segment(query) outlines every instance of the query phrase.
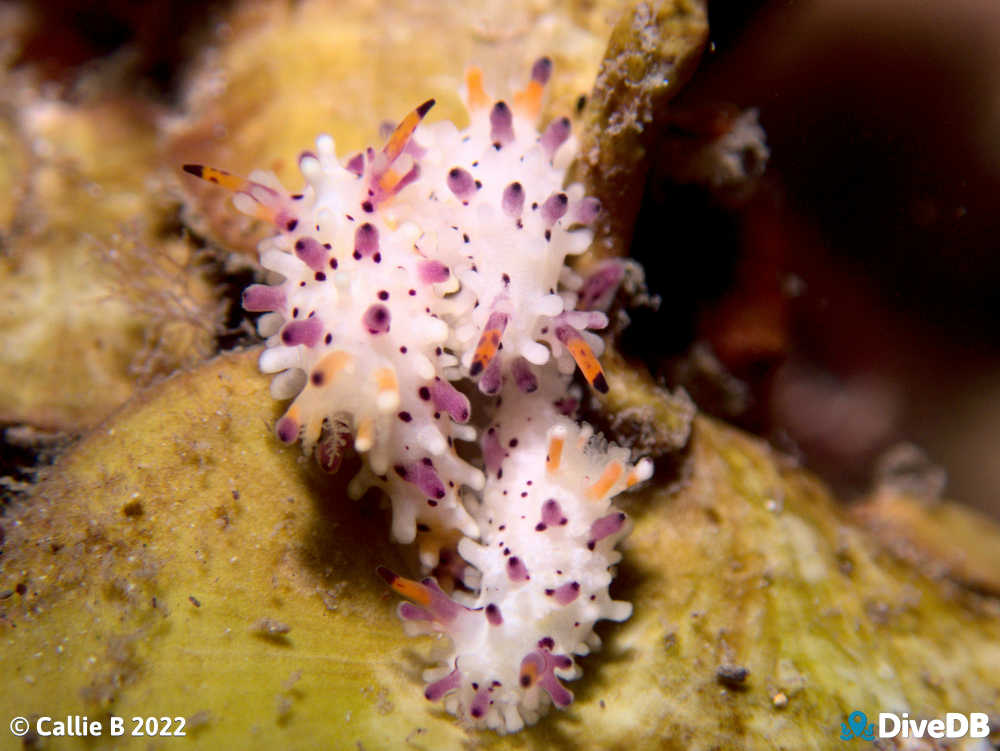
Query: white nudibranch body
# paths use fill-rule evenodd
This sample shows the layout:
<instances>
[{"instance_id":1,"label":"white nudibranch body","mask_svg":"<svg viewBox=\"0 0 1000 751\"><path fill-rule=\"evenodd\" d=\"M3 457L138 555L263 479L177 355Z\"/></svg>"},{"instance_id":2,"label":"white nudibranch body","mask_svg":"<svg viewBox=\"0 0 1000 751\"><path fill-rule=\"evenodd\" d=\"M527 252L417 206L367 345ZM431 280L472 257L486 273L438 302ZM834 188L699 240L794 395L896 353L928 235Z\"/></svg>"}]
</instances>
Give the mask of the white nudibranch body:
<instances>
[{"instance_id":1,"label":"white nudibranch body","mask_svg":"<svg viewBox=\"0 0 1000 751\"><path fill-rule=\"evenodd\" d=\"M510 102L489 102L476 68L467 72L465 96L471 124L462 132L449 122L420 125L433 100L406 116L382 150L371 149L340 162L327 135L299 159L307 188L289 196L270 173L253 173L248 180L195 164L184 170L235 191L237 208L274 223L280 232L260 244L261 264L281 280L245 290L244 308L265 313L257 325L268 341L259 365L274 374L272 395L294 400L276 427L281 442L301 442L327 471L336 471L351 444L364 461L349 490L356 498L373 486L386 493L392 508L392 537L400 543L416 542L424 569L438 577L416 582L379 569L392 588L412 601L399 607L409 632L447 634L452 649L427 676L426 694L470 725L511 732L536 721L551 703L566 707L573 697L560 681L580 675L573 658L600 646L592 625L599 619L625 620L632 606L608 597L619 541L628 531L627 517L610 504L615 494L651 475L651 463L628 464L628 451L610 445L572 419L571 375L576 365L594 389L608 390L598 359L603 342L589 330L605 327L608 318L593 305L611 298L622 268L610 262L584 281L566 266L566 259L587 249L599 204L578 185L562 186L566 169L575 152L568 118L556 119L541 134L534 127L552 64L545 58L533 65L531 82ZM455 384L475 382L484 396L475 415L469 399Z\"/></svg>"}]
</instances>

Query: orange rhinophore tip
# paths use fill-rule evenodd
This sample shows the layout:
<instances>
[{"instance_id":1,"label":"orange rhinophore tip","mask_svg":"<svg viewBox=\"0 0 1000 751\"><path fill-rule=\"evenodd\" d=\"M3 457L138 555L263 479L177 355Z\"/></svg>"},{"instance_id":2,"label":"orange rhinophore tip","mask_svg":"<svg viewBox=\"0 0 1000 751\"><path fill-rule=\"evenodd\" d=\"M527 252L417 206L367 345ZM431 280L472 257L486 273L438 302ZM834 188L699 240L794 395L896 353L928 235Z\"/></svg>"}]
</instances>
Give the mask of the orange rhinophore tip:
<instances>
[{"instance_id":1,"label":"orange rhinophore tip","mask_svg":"<svg viewBox=\"0 0 1000 751\"><path fill-rule=\"evenodd\" d=\"M182 167L184 171L197 177L235 192L243 190L248 190L251 182L247 179L216 168L195 164L186 164Z\"/></svg>"},{"instance_id":2,"label":"orange rhinophore tip","mask_svg":"<svg viewBox=\"0 0 1000 751\"><path fill-rule=\"evenodd\" d=\"M416 128L429 110L435 104L435 100L430 99L408 114L398 126L390 137L383 150L390 164L402 153Z\"/></svg>"},{"instance_id":3,"label":"orange rhinophore tip","mask_svg":"<svg viewBox=\"0 0 1000 751\"><path fill-rule=\"evenodd\" d=\"M617 461L612 461L607 466L598 481L591 486L587 491L587 495L591 498L597 500L602 498L607 495L610 490L622 475L624 468L621 462Z\"/></svg>"},{"instance_id":4,"label":"orange rhinophore tip","mask_svg":"<svg viewBox=\"0 0 1000 751\"><path fill-rule=\"evenodd\" d=\"M401 577L385 567L379 565L377 572L387 583L391 588L399 594L422 606L427 606L431 604L431 593L428 587L418 582Z\"/></svg>"},{"instance_id":5,"label":"orange rhinophore tip","mask_svg":"<svg viewBox=\"0 0 1000 751\"><path fill-rule=\"evenodd\" d=\"M557 328L556 333L557 339L565 345L586 379L599 393L607 393L609 389L603 369L590 347L577 330L569 326L564 325Z\"/></svg>"},{"instance_id":6,"label":"orange rhinophore tip","mask_svg":"<svg viewBox=\"0 0 1000 751\"><path fill-rule=\"evenodd\" d=\"M513 99L514 107L522 114L530 119L536 119L541 111L542 96L544 90L544 86L536 81L531 80L525 88L514 94Z\"/></svg>"},{"instance_id":7,"label":"orange rhinophore tip","mask_svg":"<svg viewBox=\"0 0 1000 751\"><path fill-rule=\"evenodd\" d=\"M565 438L565 431L556 429L550 437L548 451L546 458L546 468L549 473L557 471L560 465Z\"/></svg>"},{"instance_id":8,"label":"orange rhinophore tip","mask_svg":"<svg viewBox=\"0 0 1000 751\"><path fill-rule=\"evenodd\" d=\"M280 198L276 191L262 184L220 169L197 164L186 164L181 166L185 172L239 194L248 196L255 203L242 205L237 204L238 208L260 220L277 224L285 224L291 219L279 210Z\"/></svg>"},{"instance_id":9,"label":"orange rhinophore tip","mask_svg":"<svg viewBox=\"0 0 1000 751\"><path fill-rule=\"evenodd\" d=\"M489 103L489 99L483 86L483 74L480 68L474 66L467 69L465 75L465 80L468 100L467 104L470 110L473 110L485 108Z\"/></svg>"}]
</instances>

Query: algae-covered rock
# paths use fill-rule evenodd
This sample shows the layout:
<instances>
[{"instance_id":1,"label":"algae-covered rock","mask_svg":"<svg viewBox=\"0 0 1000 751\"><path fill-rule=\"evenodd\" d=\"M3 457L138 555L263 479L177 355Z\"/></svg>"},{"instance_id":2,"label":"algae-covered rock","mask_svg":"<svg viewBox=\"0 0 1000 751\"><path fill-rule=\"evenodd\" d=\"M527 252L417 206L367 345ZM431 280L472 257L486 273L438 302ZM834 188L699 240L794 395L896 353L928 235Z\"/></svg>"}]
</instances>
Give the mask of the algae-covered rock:
<instances>
[{"instance_id":1,"label":"algae-covered rock","mask_svg":"<svg viewBox=\"0 0 1000 751\"><path fill-rule=\"evenodd\" d=\"M417 748L744 749L840 747L839 726L850 711L908 711L913 718L995 709L1000 685L1000 611L995 600L930 577L883 551L882 541L853 524L818 482L758 441L706 419L695 420L687 485L671 495L660 478L623 501L636 526L626 542L614 595L634 602L633 618L622 624L603 624L604 648L583 661L584 677L570 685L577 698L566 712L554 711L537 725L511 737L467 733L422 694L421 669L427 662L431 639L407 639L374 568L380 564L415 573L407 553L388 543L386 519L371 500L346 501L342 481L327 479L293 447L282 447L270 429L282 408L270 398L253 351L221 357L192 372L173 377L137 399L60 460L50 477L3 518L0 624L7 676L0 690L0 706L8 716L83 714L96 718L155 714L186 717L188 738L169 740L179 748ZM973 544L996 546L1000 531L981 521ZM107 739L93 743L67 739L60 748L112 747ZM146 748L149 739L129 737L114 748Z\"/></svg>"},{"instance_id":2,"label":"algae-covered rock","mask_svg":"<svg viewBox=\"0 0 1000 751\"><path fill-rule=\"evenodd\" d=\"M627 255L649 168L648 150L653 146L668 104L693 74L708 38L707 4L702 0L635 0L628 4L612 31L601 66L584 114L584 127L579 156L570 174L585 183L588 194L600 199L605 208L595 228L595 241L583 266L605 257Z\"/></svg>"},{"instance_id":3,"label":"algae-covered rock","mask_svg":"<svg viewBox=\"0 0 1000 751\"><path fill-rule=\"evenodd\" d=\"M213 351L218 322L225 307L200 271L192 247L177 235L163 232L177 206L164 196L154 174L160 163L154 109L146 104L113 95L74 105L40 94L22 77L6 77L9 108L0 113L0 184L10 187L1 205L3 253L0 264L0 422L24 422L46 429L76 431L92 425L130 397L137 383L204 359Z\"/></svg>"}]
</instances>

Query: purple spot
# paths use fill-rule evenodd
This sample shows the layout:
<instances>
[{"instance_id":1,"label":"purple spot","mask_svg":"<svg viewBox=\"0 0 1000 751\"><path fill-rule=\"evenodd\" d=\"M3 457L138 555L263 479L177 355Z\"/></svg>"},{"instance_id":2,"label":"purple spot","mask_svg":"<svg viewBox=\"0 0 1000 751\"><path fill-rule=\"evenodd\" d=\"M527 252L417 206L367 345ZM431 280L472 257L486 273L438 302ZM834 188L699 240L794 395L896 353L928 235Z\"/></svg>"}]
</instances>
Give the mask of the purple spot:
<instances>
[{"instance_id":1,"label":"purple spot","mask_svg":"<svg viewBox=\"0 0 1000 751\"><path fill-rule=\"evenodd\" d=\"M355 257L359 259L373 254L378 250L379 246L378 229L370 223L366 222L358 227L355 233Z\"/></svg>"},{"instance_id":2,"label":"purple spot","mask_svg":"<svg viewBox=\"0 0 1000 751\"><path fill-rule=\"evenodd\" d=\"M440 500L444 498L446 494L445 486L430 463L418 462L404 466L400 465L395 468L397 473L406 481L416 485L426 496Z\"/></svg>"},{"instance_id":3,"label":"purple spot","mask_svg":"<svg viewBox=\"0 0 1000 751\"><path fill-rule=\"evenodd\" d=\"M522 582L529 580L529 573L523 562L516 556L511 556L507 562L507 574L510 580L516 582Z\"/></svg>"},{"instance_id":4,"label":"purple spot","mask_svg":"<svg viewBox=\"0 0 1000 751\"><path fill-rule=\"evenodd\" d=\"M552 194L546 200L541 207L541 214L546 226L550 226L560 219L566 213L568 205L568 196L561 192Z\"/></svg>"},{"instance_id":5,"label":"purple spot","mask_svg":"<svg viewBox=\"0 0 1000 751\"><path fill-rule=\"evenodd\" d=\"M579 596L580 586L578 582L573 581L562 585L554 590L553 596L557 603L563 606L570 604Z\"/></svg>"},{"instance_id":6,"label":"purple spot","mask_svg":"<svg viewBox=\"0 0 1000 751\"><path fill-rule=\"evenodd\" d=\"M485 715L489 702L489 695L486 687L482 687L477 691L469 708L469 713L473 718L478 719Z\"/></svg>"},{"instance_id":7,"label":"purple spot","mask_svg":"<svg viewBox=\"0 0 1000 751\"><path fill-rule=\"evenodd\" d=\"M378 335L388 332L390 328L391 315L388 307L379 303L370 306L365 312L362 318L362 322L371 335Z\"/></svg>"},{"instance_id":8,"label":"purple spot","mask_svg":"<svg viewBox=\"0 0 1000 751\"><path fill-rule=\"evenodd\" d=\"M448 187L458 200L466 201L475 193L476 188L474 179L470 173L459 167L453 167L449 172L447 176L447 183Z\"/></svg>"},{"instance_id":9,"label":"purple spot","mask_svg":"<svg viewBox=\"0 0 1000 751\"><path fill-rule=\"evenodd\" d=\"M414 164L411 168L399 181L392 189L391 194L394 195L400 192L404 188L418 179L420 175L420 168L418 164Z\"/></svg>"},{"instance_id":10,"label":"purple spot","mask_svg":"<svg viewBox=\"0 0 1000 751\"><path fill-rule=\"evenodd\" d=\"M471 409L468 398L449 383L437 378L430 386L428 395L437 410L447 412L455 422L464 423L468 421ZM423 399L423 388L419 394Z\"/></svg>"},{"instance_id":11,"label":"purple spot","mask_svg":"<svg viewBox=\"0 0 1000 751\"><path fill-rule=\"evenodd\" d=\"M489 603L485 609L485 614L488 622L494 626L500 626L503 622L502 614L498 606L493 603Z\"/></svg>"},{"instance_id":12,"label":"purple spot","mask_svg":"<svg viewBox=\"0 0 1000 751\"><path fill-rule=\"evenodd\" d=\"M245 310L252 312L276 311L284 309L286 302L283 290L277 286L254 284L244 290L242 298L242 305Z\"/></svg>"},{"instance_id":13,"label":"purple spot","mask_svg":"<svg viewBox=\"0 0 1000 751\"><path fill-rule=\"evenodd\" d=\"M296 240L294 247L295 253L312 271L320 271L325 267L327 258L327 251L315 238L309 237L303 237Z\"/></svg>"},{"instance_id":14,"label":"purple spot","mask_svg":"<svg viewBox=\"0 0 1000 751\"><path fill-rule=\"evenodd\" d=\"M497 101L492 109L489 116L491 128L490 135L490 140L502 146L514 141L513 120L512 113L507 104L503 101Z\"/></svg>"},{"instance_id":15,"label":"purple spot","mask_svg":"<svg viewBox=\"0 0 1000 751\"><path fill-rule=\"evenodd\" d=\"M520 182L515 181L509 184L504 190L502 196L502 208L505 214L513 218L519 217L522 213L525 197L524 190Z\"/></svg>"},{"instance_id":16,"label":"purple spot","mask_svg":"<svg viewBox=\"0 0 1000 751\"><path fill-rule=\"evenodd\" d=\"M543 134L540 139L540 143L545 153L547 158L551 160L560 146L568 139L571 131L571 123L568 118L564 117L551 122Z\"/></svg>"},{"instance_id":17,"label":"purple spot","mask_svg":"<svg viewBox=\"0 0 1000 751\"><path fill-rule=\"evenodd\" d=\"M594 197L586 196L577 203L574 210L573 220L584 225L590 225L596 218L602 209L600 200Z\"/></svg>"},{"instance_id":18,"label":"purple spot","mask_svg":"<svg viewBox=\"0 0 1000 751\"><path fill-rule=\"evenodd\" d=\"M290 346L304 345L312 348L319 340L323 332L323 324L317 315L303 320L292 321L286 324L281 333L281 339L284 344Z\"/></svg>"},{"instance_id":19,"label":"purple spot","mask_svg":"<svg viewBox=\"0 0 1000 751\"><path fill-rule=\"evenodd\" d=\"M445 677L433 683L429 684L425 690L425 697L431 701L436 701L440 699L448 693L456 689L460 684L462 675L456 667L452 672Z\"/></svg>"},{"instance_id":20,"label":"purple spot","mask_svg":"<svg viewBox=\"0 0 1000 751\"><path fill-rule=\"evenodd\" d=\"M549 499L543 505L541 519L544 524L548 526L556 526L565 525L567 521L559 503L554 499Z\"/></svg>"},{"instance_id":21,"label":"purple spot","mask_svg":"<svg viewBox=\"0 0 1000 751\"><path fill-rule=\"evenodd\" d=\"M500 443L497 432L495 428L491 428L484 432L481 443L485 465L488 473L495 474L500 468L505 457L505 453L503 448Z\"/></svg>"},{"instance_id":22,"label":"purple spot","mask_svg":"<svg viewBox=\"0 0 1000 751\"><path fill-rule=\"evenodd\" d=\"M498 393L502 385L501 368L502 359L498 352L489 363L483 372L478 384L479 390L486 395L492 395Z\"/></svg>"},{"instance_id":23,"label":"purple spot","mask_svg":"<svg viewBox=\"0 0 1000 751\"><path fill-rule=\"evenodd\" d=\"M615 534L621 530L624 525L627 516L621 512L614 512L598 519L591 525L590 534L591 540L595 542Z\"/></svg>"},{"instance_id":24,"label":"purple spot","mask_svg":"<svg viewBox=\"0 0 1000 751\"><path fill-rule=\"evenodd\" d=\"M451 622L463 611L469 611L465 607L457 603L441 590L434 579L427 577L420 582L427 588L430 598L428 608L438 622L446 624Z\"/></svg>"},{"instance_id":25,"label":"purple spot","mask_svg":"<svg viewBox=\"0 0 1000 751\"><path fill-rule=\"evenodd\" d=\"M419 262L417 268L419 277L422 282L427 284L444 282L449 278L450 274L449 268L438 260L424 260Z\"/></svg>"},{"instance_id":26,"label":"purple spot","mask_svg":"<svg viewBox=\"0 0 1000 751\"><path fill-rule=\"evenodd\" d=\"M531 71L531 76L532 80L544 86L549 80L553 67L551 59L547 57L541 57L533 65Z\"/></svg>"},{"instance_id":27,"label":"purple spot","mask_svg":"<svg viewBox=\"0 0 1000 751\"><path fill-rule=\"evenodd\" d=\"M555 668L566 669L572 666L572 659L565 655L553 655L547 650L538 650L530 653L523 658L521 665L522 684L527 688L530 683L530 677L527 682L523 678L527 678L526 669L527 664L533 664L537 677L537 682L549 695L555 705L562 708L566 707L572 702L573 696L559 681L554 672Z\"/></svg>"},{"instance_id":28,"label":"purple spot","mask_svg":"<svg viewBox=\"0 0 1000 751\"><path fill-rule=\"evenodd\" d=\"M618 259L610 259L599 265L597 269L586 278L580 290L577 307L584 310L606 309L610 305L619 286L624 277L624 264Z\"/></svg>"},{"instance_id":29,"label":"purple spot","mask_svg":"<svg viewBox=\"0 0 1000 751\"><path fill-rule=\"evenodd\" d=\"M527 361L523 357L518 357L513 360L511 368L516 384L520 391L527 393L532 393L538 389L538 381Z\"/></svg>"},{"instance_id":30,"label":"purple spot","mask_svg":"<svg viewBox=\"0 0 1000 751\"><path fill-rule=\"evenodd\" d=\"M410 621L434 621L434 616L428 611L420 607L408 602L400 603L398 613L402 619Z\"/></svg>"},{"instance_id":31,"label":"purple spot","mask_svg":"<svg viewBox=\"0 0 1000 751\"><path fill-rule=\"evenodd\" d=\"M404 152L412 156L414 160L418 160L425 156L428 151L424 148L412 138L407 143L407 144L404 148Z\"/></svg>"},{"instance_id":32,"label":"purple spot","mask_svg":"<svg viewBox=\"0 0 1000 751\"><path fill-rule=\"evenodd\" d=\"M554 405L560 413L565 416L572 416L576 411L579 405L579 400L573 397L565 397L556 401Z\"/></svg>"},{"instance_id":33,"label":"purple spot","mask_svg":"<svg viewBox=\"0 0 1000 751\"><path fill-rule=\"evenodd\" d=\"M363 153L359 152L348 161L346 166L346 170L360 177L363 174L365 161Z\"/></svg>"},{"instance_id":34,"label":"purple spot","mask_svg":"<svg viewBox=\"0 0 1000 751\"><path fill-rule=\"evenodd\" d=\"M567 345L570 340L580 336L579 331L573 327L566 324L556 326L555 332L554 332L558 341L564 345Z\"/></svg>"},{"instance_id":35,"label":"purple spot","mask_svg":"<svg viewBox=\"0 0 1000 751\"><path fill-rule=\"evenodd\" d=\"M284 416L277 422L276 431L279 440L286 444L290 444L297 440L300 428L299 424L292 417Z\"/></svg>"},{"instance_id":36,"label":"purple spot","mask_svg":"<svg viewBox=\"0 0 1000 751\"><path fill-rule=\"evenodd\" d=\"M510 317L505 313L499 312L492 312L486 322L485 330L497 329L502 334L506 327Z\"/></svg>"}]
</instances>

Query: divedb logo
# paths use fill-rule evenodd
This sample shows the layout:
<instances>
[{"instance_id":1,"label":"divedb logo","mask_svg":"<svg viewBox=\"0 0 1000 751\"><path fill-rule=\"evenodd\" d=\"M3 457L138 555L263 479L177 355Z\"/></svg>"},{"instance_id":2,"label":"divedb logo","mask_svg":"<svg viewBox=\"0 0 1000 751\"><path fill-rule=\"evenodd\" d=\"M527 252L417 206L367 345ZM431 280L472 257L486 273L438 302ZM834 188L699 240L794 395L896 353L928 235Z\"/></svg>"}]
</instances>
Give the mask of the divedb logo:
<instances>
[{"instance_id":1,"label":"divedb logo","mask_svg":"<svg viewBox=\"0 0 1000 751\"><path fill-rule=\"evenodd\" d=\"M949 738L984 738L990 735L989 715L981 712L965 713L948 713L942 718L913 720L906 712L900 714L883 712L878 715L877 732L875 723L869 724L867 716L863 711L853 711L841 725L841 740L846 741L854 739L873 741L876 736L880 738L930 738L934 739Z\"/></svg>"}]
</instances>

